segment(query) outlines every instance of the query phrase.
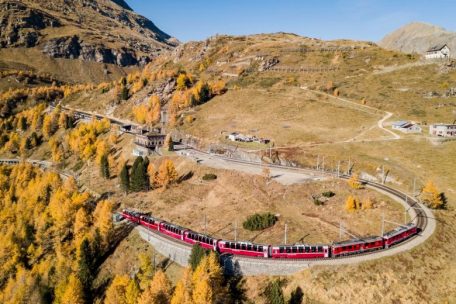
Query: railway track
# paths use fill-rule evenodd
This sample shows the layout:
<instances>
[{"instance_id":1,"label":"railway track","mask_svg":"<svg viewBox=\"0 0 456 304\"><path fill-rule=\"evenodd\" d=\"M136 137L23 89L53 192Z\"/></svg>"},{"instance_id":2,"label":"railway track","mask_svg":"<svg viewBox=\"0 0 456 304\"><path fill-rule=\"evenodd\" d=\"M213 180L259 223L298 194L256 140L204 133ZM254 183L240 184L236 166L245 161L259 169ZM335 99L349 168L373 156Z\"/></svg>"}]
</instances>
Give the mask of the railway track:
<instances>
[{"instance_id":1,"label":"railway track","mask_svg":"<svg viewBox=\"0 0 456 304\"><path fill-rule=\"evenodd\" d=\"M377 252L387 251L404 245L411 242L418 237L421 232L426 231L429 221L428 217L431 211L426 212L423 205L419 203L416 199L398 190L379 183L365 180L360 181L367 186L387 193L407 203L409 207L408 211L413 210L415 217L412 221L416 221L417 228L419 229L419 234L413 236L404 241L389 248L352 255L347 256L316 259L287 259L283 260L279 259L259 258L240 256L236 256L236 259L261 261L266 262L307 262L340 260L371 255ZM324 175L330 177L335 177L343 179L349 179L350 175L340 175L334 172L328 171L322 171L311 169L270 164L266 165L258 162L252 162L213 155L207 152L199 150L193 147L189 147L197 152L229 162L244 164L250 166L275 168L305 173L313 175ZM64 110L71 110L82 116L94 116L98 119L106 118L112 123L120 126L125 125L126 122L107 116L63 107ZM184 246L187 246L172 238L160 234L160 237L167 239L171 242ZM432 228L429 235L432 234L435 228L435 222Z\"/></svg>"}]
</instances>

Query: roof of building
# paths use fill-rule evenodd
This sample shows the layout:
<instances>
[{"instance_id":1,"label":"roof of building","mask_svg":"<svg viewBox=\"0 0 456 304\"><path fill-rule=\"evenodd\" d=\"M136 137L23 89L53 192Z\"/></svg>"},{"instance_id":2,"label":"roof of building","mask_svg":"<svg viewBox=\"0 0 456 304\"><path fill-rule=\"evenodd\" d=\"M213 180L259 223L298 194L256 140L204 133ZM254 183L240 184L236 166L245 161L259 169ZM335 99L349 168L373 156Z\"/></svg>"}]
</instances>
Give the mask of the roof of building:
<instances>
[{"instance_id":1,"label":"roof of building","mask_svg":"<svg viewBox=\"0 0 456 304\"><path fill-rule=\"evenodd\" d=\"M456 127L456 124L450 124L438 123L436 124L432 124L431 127L440 127L438 126L443 127Z\"/></svg>"},{"instance_id":2,"label":"roof of building","mask_svg":"<svg viewBox=\"0 0 456 304\"><path fill-rule=\"evenodd\" d=\"M409 124L409 122L407 121L398 121L396 122L395 122L391 125L398 127L400 127L404 125Z\"/></svg>"},{"instance_id":3,"label":"roof of building","mask_svg":"<svg viewBox=\"0 0 456 304\"><path fill-rule=\"evenodd\" d=\"M448 45L446 44L439 44L441 45L437 45L430 48L427 52L434 52L439 51L446 47Z\"/></svg>"}]
</instances>

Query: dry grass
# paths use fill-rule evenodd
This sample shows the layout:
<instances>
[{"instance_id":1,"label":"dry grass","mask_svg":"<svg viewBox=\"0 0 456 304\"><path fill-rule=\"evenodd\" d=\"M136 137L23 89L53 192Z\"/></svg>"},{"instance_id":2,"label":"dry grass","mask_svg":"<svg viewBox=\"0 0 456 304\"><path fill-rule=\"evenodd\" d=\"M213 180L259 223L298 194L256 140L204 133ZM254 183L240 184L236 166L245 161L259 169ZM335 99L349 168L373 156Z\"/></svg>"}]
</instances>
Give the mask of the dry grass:
<instances>
[{"instance_id":1,"label":"dry grass","mask_svg":"<svg viewBox=\"0 0 456 304\"><path fill-rule=\"evenodd\" d=\"M364 113L335 103L330 99L318 99L312 94L296 88L286 92L279 90L262 91L249 89L230 91L226 94L213 100L199 109L195 115L196 121L184 127L185 131L197 136L217 140L226 136L228 132L237 131L247 134L252 134L262 137L270 138L277 146L339 141L351 138L362 132L376 123L380 116Z\"/></svg>"}]
</instances>

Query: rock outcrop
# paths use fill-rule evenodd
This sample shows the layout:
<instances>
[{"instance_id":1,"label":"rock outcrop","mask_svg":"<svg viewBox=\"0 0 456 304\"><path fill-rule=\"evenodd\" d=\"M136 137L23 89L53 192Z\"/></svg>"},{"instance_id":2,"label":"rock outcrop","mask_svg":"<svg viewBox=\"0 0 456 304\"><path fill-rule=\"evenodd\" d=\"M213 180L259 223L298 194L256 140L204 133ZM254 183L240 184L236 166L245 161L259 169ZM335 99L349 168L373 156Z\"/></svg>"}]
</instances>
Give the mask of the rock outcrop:
<instances>
[{"instance_id":1,"label":"rock outcrop","mask_svg":"<svg viewBox=\"0 0 456 304\"><path fill-rule=\"evenodd\" d=\"M54 58L76 59L128 66L148 63L153 58L164 52L171 50L180 43L177 40L162 31L146 18L133 12L126 2L122 0L13 0L0 0L0 48L15 48L19 47L32 48L38 48L45 54Z\"/></svg>"},{"instance_id":2,"label":"rock outcrop","mask_svg":"<svg viewBox=\"0 0 456 304\"><path fill-rule=\"evenodd\" d=\"M437 45L447 44L452 51L451 57L456 58L456 33L448 31L440 27L424 23L411 23L399 29L388 35L379 42L380 46L385 48L408 53L424 54L430 48Z\"/></svg>"}]
</instances>

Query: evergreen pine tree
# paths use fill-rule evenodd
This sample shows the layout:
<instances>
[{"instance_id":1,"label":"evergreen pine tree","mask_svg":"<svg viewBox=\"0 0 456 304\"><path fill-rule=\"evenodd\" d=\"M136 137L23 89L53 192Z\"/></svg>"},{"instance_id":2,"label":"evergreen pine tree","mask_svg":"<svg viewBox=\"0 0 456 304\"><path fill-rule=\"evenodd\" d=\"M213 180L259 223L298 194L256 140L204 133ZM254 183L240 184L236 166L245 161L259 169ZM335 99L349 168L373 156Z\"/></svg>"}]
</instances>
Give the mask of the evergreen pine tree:
<instances>
[{"instance_id":1,"label":"evergreen pine tree","mask_svg":"<svg viewBox=\"0 0 456 304\"><path fill-rule=\"evenodd\" d=\"M272 304L285 304L285 302L281 286L280 287L280 282L279 280L275 280L269 284L266 290L267 303Z\"/></svg>"},{"instance_id":2,"label":"evergreen pine tree","mask_svg":"<svg viewBox=\"0 0 456 304\"><path fill-rule=\"evenodd\" d=\"M131 179L131 190L135 192L138 192L146 190L148 185L147 167L145 165L145 161L140 155L135 161L132 168Z\"/></svg>"},{"instance_id":3,"label":"evergreen pine tree","mask_svg":"<svg viewBox=\"0 0 456 304\"><path fill-rule=\"evenodd\" d=\"M121 188L126 194L129 192L130 188L130 176L128 168L127 163L125 163L122 168L121 172L120 173L120 184Z\"/></svg>"},{"instance_id":4,"label":"evergreen pine tree","mask_svg":"<svg viewBox=\"0 0 456 304\"><path fill-rule=\"evenodd\" d=\"M110 177L109 165L108 158L106 154L105 154L101 157L100 164L100 172L102 177L106 179L109 179Z\"/></svg>"},{"instance_id":5,"label":"evergreen pine tree","mask_svg":"<svg viewBox=\"0 0 456 304\"><path fill-rule=\"evenodd\" d=\"M93 276L92 272L93 268L93 256L91 248L88 239L84 239L80 246L79 258L78 265L78 277L83 287L84 293L86 296L86 300L89 300L91 291L91 287L93 280Z\"/></svg>"},{"instance_id":6,"label":"evergreen pine tree","mask_svg":"<svg viewBox=\"0 0 456 304\"><path fill-rule=\"evenodd\" d=\"M27 122L25 118L26 117L21 116L23 117L20 117L19 122L19 126L22 131L25 131L27 128Z\"/></svg>"},{"instance_id":7,"label":"evergreen pine tree","mask_svg":"<svg viewBox=\"0 0 456 304\"><path fill-rule=\"evenodd\" d=\"M199 245L198 244L194 244L192 248L191 254L189 258L189 263L193 271L197 268L201 261L207 254L206 250Z\"/></svg>"}]
</instances>

